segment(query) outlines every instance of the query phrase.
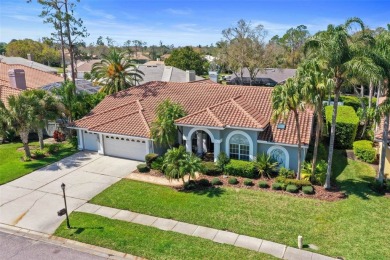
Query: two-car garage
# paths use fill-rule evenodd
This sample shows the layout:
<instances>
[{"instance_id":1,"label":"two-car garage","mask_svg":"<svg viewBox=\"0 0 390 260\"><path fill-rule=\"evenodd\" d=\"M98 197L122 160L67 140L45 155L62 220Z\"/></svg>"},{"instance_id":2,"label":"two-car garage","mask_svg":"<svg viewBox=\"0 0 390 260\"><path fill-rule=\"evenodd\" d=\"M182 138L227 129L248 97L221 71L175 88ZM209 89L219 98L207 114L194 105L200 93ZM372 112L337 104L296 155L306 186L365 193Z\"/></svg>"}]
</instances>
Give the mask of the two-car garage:
<instances>
[{"instance_id":1,"label":"two-car garage","mask_svg":"<svg viewBox=\"0 0 390 260\"><path fill-rule=\"evenodd\" d=\"M145 156L148 152L149 148L148 145L148 141L144 139L129 137L104 134L99 134L87 131L82 131L83 139L83 144L80 148L87 150L96 151L105 155L143 161L145 160ZM101 138L103 139L103 147L100 146ZM99 152L99 146L101 150Z\"/></svg>"}]
</instances>

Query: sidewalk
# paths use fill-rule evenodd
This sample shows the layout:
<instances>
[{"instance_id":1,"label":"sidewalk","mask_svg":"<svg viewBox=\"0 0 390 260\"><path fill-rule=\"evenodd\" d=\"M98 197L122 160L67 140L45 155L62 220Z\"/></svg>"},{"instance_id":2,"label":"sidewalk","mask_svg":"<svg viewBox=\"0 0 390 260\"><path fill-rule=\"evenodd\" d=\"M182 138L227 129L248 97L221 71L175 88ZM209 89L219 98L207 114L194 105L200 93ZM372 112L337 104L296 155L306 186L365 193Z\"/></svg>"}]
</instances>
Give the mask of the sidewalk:
<instances>
[{"instance_id":1,"label":"sidewalk","mask_svg":"<svg viewBox=\"0 0 390 260\"><path fill-rule=\"evenodd\" d=\"M166 231L176 232L187 235L199 237L221 243L228 244L247 249L272 255L281 259L302 260L335 260L333 258L307 251L268 241L231 232L185 223L170 219L160 218L148 215L141 214L129 211L106 207L88 203L80 207L76 211L98 215L113 219L120 220L157 228Z\"/></svg>"}]
</instances>

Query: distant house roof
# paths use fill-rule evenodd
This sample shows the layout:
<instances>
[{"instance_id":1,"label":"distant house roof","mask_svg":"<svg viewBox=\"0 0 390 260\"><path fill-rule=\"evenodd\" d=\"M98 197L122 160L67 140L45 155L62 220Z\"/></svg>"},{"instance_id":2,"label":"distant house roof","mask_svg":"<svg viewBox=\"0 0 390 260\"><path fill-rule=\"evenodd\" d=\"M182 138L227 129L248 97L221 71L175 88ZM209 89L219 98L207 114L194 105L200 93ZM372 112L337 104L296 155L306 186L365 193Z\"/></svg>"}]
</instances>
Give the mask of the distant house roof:
<instances>
[{"instance_id":1,"label":"distant house roof","mask_svg":"<svg viewBox=\"0 0 390 260\"><path fill-rule=\"evenodd\" d=\"M77 63L77 71L80 72L90 72L92 70L92 66L96 63L100 62L102 60L98 59L91 59L93 60L86 61L82 61ZM69 69L70 69L69 65L68 68Z\"/></svg>"},{"instance_id":2,"label":"distant house roof","mask_svg":"<svg viewBox=\"0 0 390 260\"><path fill-rule=\"evenodd\" d=\"M1 55L0 56L0 62L10 65L22 65L45 72L49 73L53 73L55 74L57 73L57 69L54 68L34 61L33 61L20 57L8 57Z\"/></svg>"},{"instance_id":3,"label":"distant house roof","mask_svg":"<svg viewBox=\"0 0 390 260\"><path fill-rule=\"evenodd\" d=\"M264 141L296 145L297 139L294 118L291 114L285 122L286 128L278 129L276 125L271 122L272 108L271 97L273 88L266 88L235 86L229 86L218 84L207 84L195 82L189 83L161 82L153 81L108 96L91 111L88 115L74 123L73 127L87 129L92 131L150 138L150 128L156 116L156 108L161 101L168 99L180 103L189 115L177 120L175 124L209 127L221 127L244 128L263 131L258 136L258 141ZM308 109L300 113L299 119L301 123L302 144L309 145L314 112Z\"/></svg>"},{"instance_id":4,"label":"distant house roof","mask_svg":"<svg viewBox=\"0 0 390 260\"><path fill-rule=\"evenodd\" d=\"M259 71L256 76L256 80L252 81L252 85L261 86L273 86L277 84L283 83L285 80L294 76L295 76L296 70L297 69L291 69L271 68L267 68L267 69ZM245 85L249 85L250 80L250 76L249 72L247 68L243 68L243 84ZM237 85L241 84L240 79L234 74L232 74L228 79L228 84Z\"/></svg>"},{"instance_id":5,"label":"distant house roof","mask_svg":"<svg viewBox=\"0 0 390 260\"><path fill-rule=\"evenodd\" d=\"M9 82L9 80L8 71L12 69L21 69L25 71L25 76L27 88L31 88L33 89L40 88L46 85L57 82L63 82L63 78L57 75L33 68L27 66L16 64L11 65L0 62L0 80L4 81Z\"/></svg>"},{"instance_id":6,"label":"distant house roof","mask_svg":"<svg viewBox=\"0 0 390 260\"><path fill-rule=\"evenodd\" d=\"M148 66L153 65L165 65L164 61L158 60L156 61L149 61L143 64L144 65L150 65Z\"/></svg>"},{"instance_id":7,"label":"distant house roof","mask_svg":"<svg viewBox=\"0 0 390 260\"><path fill-rule=\"evenodd\" d=\"M131 53L131 59L137 60L150 61L150 58L146 56L141 52L133 52L135 53Z\"/></svg>"},{"instance_id":8,"label":"distant house roof","mask_svg":"<svg viewBox=\"0 0 390 260\"><path fill-rule=\"evenodd\" d=\"M186 71L170 66L160 65L151 65L141 64L143 65L138 65L138 69L144 73L143 80L139 82L139 84L143 84L147 82L154 81L177 82L187 82L186 75ZM204 79L204 78L197 76L195 76L195 81L205 80Z\"/></svg>"}]
</instances>

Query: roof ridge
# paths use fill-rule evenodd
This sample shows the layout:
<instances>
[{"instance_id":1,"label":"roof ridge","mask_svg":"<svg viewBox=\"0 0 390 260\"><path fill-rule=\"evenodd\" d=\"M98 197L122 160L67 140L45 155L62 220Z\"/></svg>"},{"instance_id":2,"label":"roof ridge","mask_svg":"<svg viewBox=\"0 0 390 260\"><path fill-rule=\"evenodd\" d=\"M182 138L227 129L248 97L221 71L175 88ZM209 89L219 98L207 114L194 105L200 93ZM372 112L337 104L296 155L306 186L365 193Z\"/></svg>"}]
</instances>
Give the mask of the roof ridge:
<instances>
[{"instance_id":1,"label":"roof ridge","mask_svg":"<svg viewBox=\"0 0 390 260\"><path fill-rule=\"evenodd\" d=\"M256 119L247 111L238 103L233 99L238 99L242 96L240 96L236 98L232 98L231 101L237 108L252 120L255 124L259 126L259 128L262 128L263 127L260 122Z\"/></svg>"},{"instance_id":2,"label":"roof ridge","mask_svg":"<svg viewBox=\"0 0 390 260\"><path fill-rule=\"evenodd\" d=\"M42 70L41 70L31 67L26 66L22 64L9 64L2 62L0 63L2 63L9 67L11 67L12 70L12 65L20 66L30 69L34 69L32 70L38 71L40 72L49 74L59 78L59 79L63 79L63 78L56 74L47 72ZM40 62L39 64L41 64ZM42 65L44 65L43 63Z\"/></svg>"},{"instance_id":3,"label":"roof ridge","mask_svg":"<svg viewBox=\"0 0 390 260\"><path fill-rule=\"evenodd\" d=\"M149 133L150 133L150 128L142 111L144 110L140 110L138 111L145 126Z\"/></svg>"},{"instance_id":4,"label":"roof ridge","mask_svg":"<svg viewBox=\"0 0 390 260\"><path fill-rule=\"evenodd\" d=\"M207 110L207 108L200 110L185 116L180 118L176 120L175 121L175 122L178 121L185 119L189 117L191 117L195 115L199 114Z\"/></svg>"},{"instance_id":5,"label":"roof ridge","mask_svg":"<svg viewBox=\"0 0 390 260\"><path fill-rule=\"evenodd\" d=\"M223 127L224 125L214 113L208 108L206 108L207 111L211 116L219 125Z\"/></svg>"},{"instance_id":6,"label":"roof ridge","mask_svg":"<svg viewBox=\"0 0 390 260\"><path fill-rule=\"evenodd\" d=\"M88 129L92 129L99 126L112 122L125 117L139 112L139 110L131 112L130 112L126 114L119 117L114 118L110 120L97 124L90 127L88 127Z\"/></svg>"}]
</instances>

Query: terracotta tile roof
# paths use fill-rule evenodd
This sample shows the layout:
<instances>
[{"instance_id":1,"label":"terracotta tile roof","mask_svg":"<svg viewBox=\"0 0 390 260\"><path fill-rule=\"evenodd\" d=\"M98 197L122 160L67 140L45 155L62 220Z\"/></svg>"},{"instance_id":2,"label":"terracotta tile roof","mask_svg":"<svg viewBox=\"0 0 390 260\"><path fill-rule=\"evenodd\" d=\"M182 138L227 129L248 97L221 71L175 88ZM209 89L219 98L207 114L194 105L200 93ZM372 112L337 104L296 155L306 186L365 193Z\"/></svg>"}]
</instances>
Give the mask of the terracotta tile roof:
<instances>
[{"instance_id":1,"label":"terracotta tile roof","mask_svg":"<svg viewBox=\"0 0 390 260\"><path fill-rule=\"evenodd\" d=\"M7 106L8 104L7 97L13 95L19 95L19 93L23 90L21 90L14 88L8 86L10 85L4 83L3 81L0 81L0 100Z\"/></svg>"},{"instance_id":2,"label":"terracotta tile roof","mask_svg":"<svg viewBox=\"0 0 390 260\"><path fill-rule=\"evenodd\" d=\"M7 64L0 62L0 80L3 81L9 82L8 71L11 69L22 69L25 71L26 83L28 88L34 88L32 89L40 88L46 85L57 82L62 82L63 78L57 75L32 68L26 66L15 64Z\"/></svg>"},{"instance_id":3,"label":"terracotta tile roof","mask_svg":"<svg viewBox=\"0 0 390 260\"><path fill-rule=\"evenodd\" d=\"M271 96L273 88L212 84L208 84L195 82L189 83L163 82L148 82L148 83L128 89L106 97L103 101L94 108L89 115L75 122L73 126L102 132L117 133L132 136L150 137L149 127L155 118L155 110L161 101L168 99L181 104L185 109L188 116L182 119L183 121L191 119L191 123L212 126L218 126L229 125L238 127L259 128L267 127L272 113ZM285 130L271 128L272 140L276 142L292 144L296 144L296 135L292 117L290 117ZM309 143L312 123L312 111L308 110L301 114L302 122L302 140L305 144Z\"/></svg>"}]
</instances>

